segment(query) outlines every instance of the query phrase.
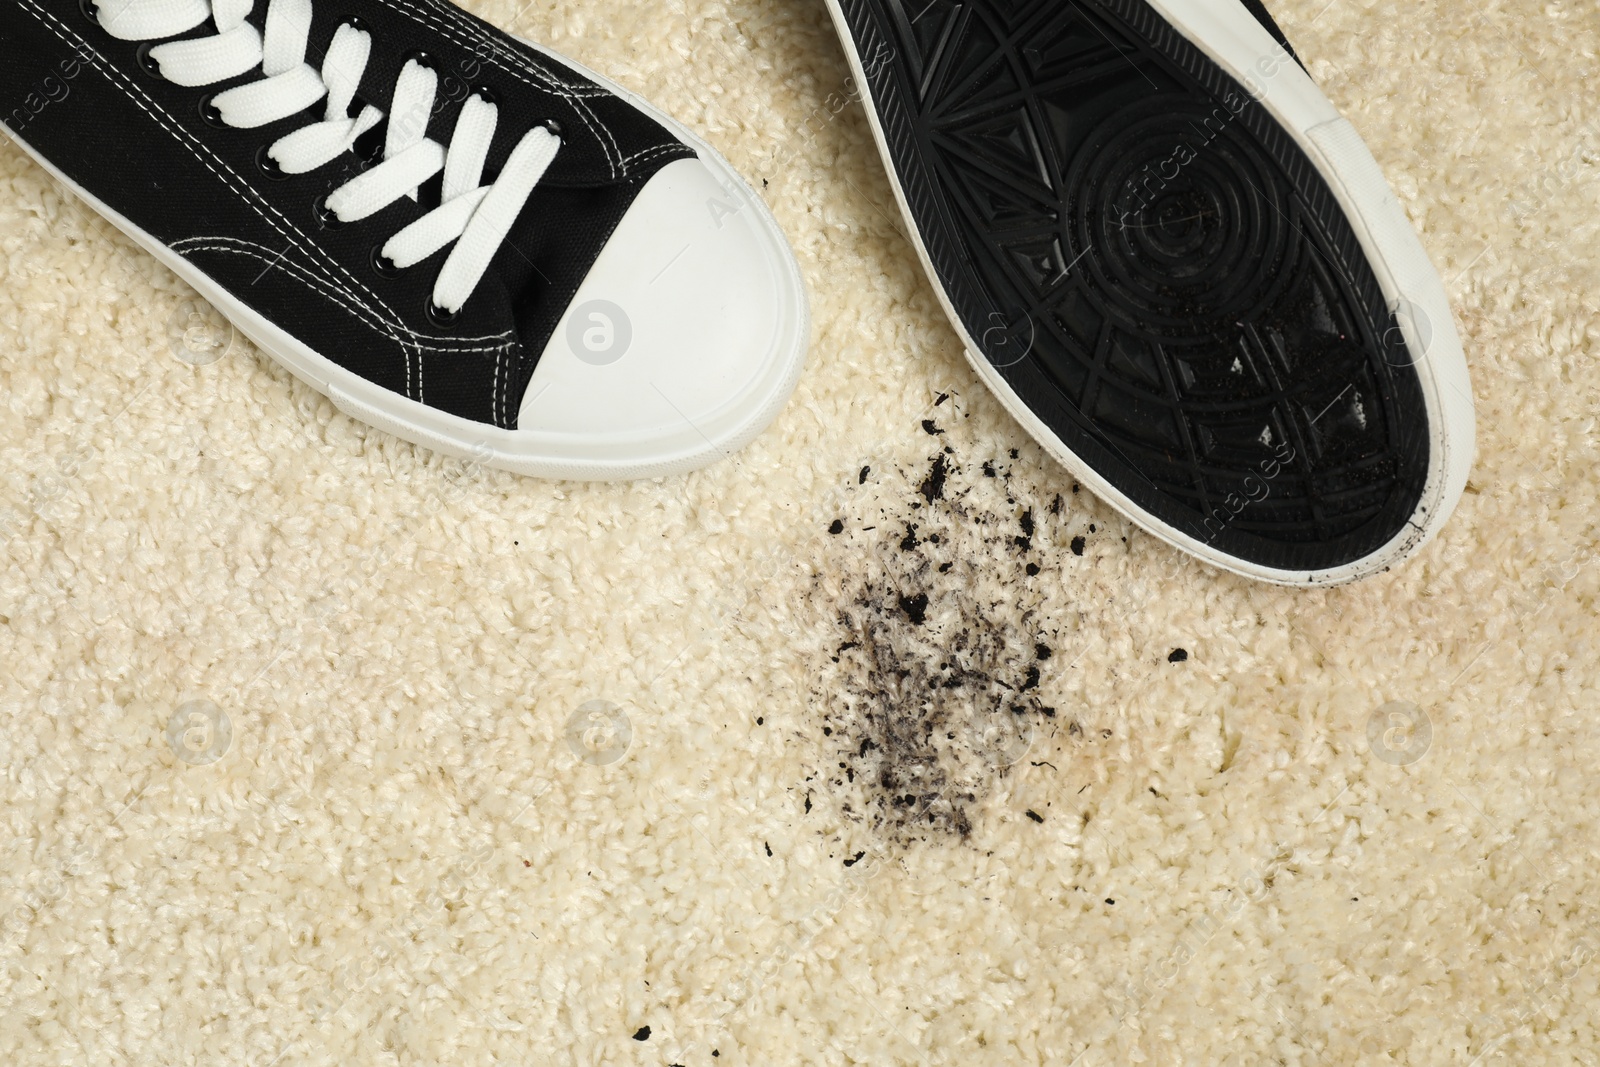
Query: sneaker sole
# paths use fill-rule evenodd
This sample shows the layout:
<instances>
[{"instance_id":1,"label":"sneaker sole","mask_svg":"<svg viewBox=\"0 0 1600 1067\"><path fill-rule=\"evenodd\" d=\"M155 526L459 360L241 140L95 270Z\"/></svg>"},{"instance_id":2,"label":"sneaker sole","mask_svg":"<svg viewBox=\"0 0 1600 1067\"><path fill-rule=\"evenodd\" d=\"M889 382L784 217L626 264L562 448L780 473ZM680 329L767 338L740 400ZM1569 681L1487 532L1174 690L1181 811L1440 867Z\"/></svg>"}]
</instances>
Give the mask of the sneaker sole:
<instances>
[{"instance_id":1,"label":"sneaker sole","mask_svg":"<svg viewBox=\"0 0 1600 1067\"><path fill-rule=\"evenodd\" d=\"M1141 477L1113 481L1084 453L1098 446L1087 431L1069 445L1019 393L1006 372L1028 358L1044 310L1037 304L996 308L991 292L1017 291L1016 276L1000 277L999 261L967 254L971 247L1001 247L1007 236L973 221L977 213L952 211L937 162L929 160L930 127L952 139L984 137L997 112L990 101L953 109L935 116L895 78L916 76L915 65L879 76L909 54L930 78L951 32L937 25L940 5L925 5L917 15L895 0L827 0L897 197L927 273L965 345L969 362L1015 418L1082 483L1144 529L1213 565L1245 576L1285 585L1322 586L1352 581L1390 567L1426 544L1449 516L1466 485L1474 447L1474 412L1467 367L1442 285L1396 198L1360 137L1270 33L1239 4L1186 0L1076 0L1044 6L979 0L987 25L1049 43L1067 38L1067 23L1110 27L1137 47L1112 49L1152 85L1183 83L1195 107L1208 114L1239 93L1248 93L1270 123L1257 122L1241 165L1282 187L1266 191L1320 205L1330 247L1370 268L1370 283L1355 294L1386 323L1398 379L1414 379L1428 427L1411 435L1408 447L1427 449L1426 471L1407 514L1395 516L1383 541L1336 565L1298 565L1293 546L1278 560L1247 559L1216 544L1217 514L1230 521L1242 512L1204 500L1186 512L1162 504L1187 490L1158 482L1118 452ZM1103 156L1084 167L1062 142L1117 107L1136 116L1141 101L1123 79L1116 101L1100 96L1092 79L1053 124L1034 124L1089 185L1117 162ZM1064 278L1071 269L1092 271L1135 299L1118 313L1171 310L1137 306L1150 281L1130 275L1128 259L1087 241L1075 259L1058 247L1041 250L1036 270ZM1262 306L1253 291L1287 283L1255 268L1237 280L1239 302ZM1248 219L1252 235L1284 228L1271 217ZM1091 421L1070 406L1056 415L1086 427ZM1042 159L1038 145L1015 144L1020 154ZM1288 532L1313 543L1320 526ZM1092 360L1102 368L1113 355L1101 347ZM1071 63L1071 56L1041 56L1039 63ZM1241 99L1237 116L1256 116ZM990 75L973 67L974 83Z\"/></svg>"}]
</instances>

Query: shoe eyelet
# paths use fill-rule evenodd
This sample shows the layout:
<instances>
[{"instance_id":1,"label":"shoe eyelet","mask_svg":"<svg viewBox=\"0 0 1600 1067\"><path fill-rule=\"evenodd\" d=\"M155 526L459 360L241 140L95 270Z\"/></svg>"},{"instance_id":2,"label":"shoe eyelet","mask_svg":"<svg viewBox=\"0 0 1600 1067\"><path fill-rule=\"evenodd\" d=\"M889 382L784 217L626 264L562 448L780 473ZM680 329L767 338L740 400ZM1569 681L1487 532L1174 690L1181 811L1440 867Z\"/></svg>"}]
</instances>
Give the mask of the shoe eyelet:
<instances>
[{"instance_id":1,"label":"shoe eyelet","mask_svg":"<svg viewBox=\"0 0 1600 1067\"><path fill-rule=\"evenodd\" d=\"M563 139L564 135L564 127L560 121L553 119L545 119L539 124L545 129L554 137L559 140Z\"/></svg>"},{"instance_id":2,"label":"shoe eyelet","mask_svg":"<svg viewBox=\"0 0 1600 1067\"><path fill-rule=\"evenodd\" d=\"M80 10L89 21L98 27L101 26L95 0L79 0Z\"/></svg>"},{"instance_id":3,"label":"shoe eyelet","mask_svg":"<svg viewBox=\"0 0 1600 1067\"><path fill-rule=\"evenodd\" d=\"M220 110L214 103L213 95L208 94L200 100L198 108L201 119L208 125L218 129L229 129Z\"/></svg>"},{"instance_id":4,"label":"shoe eyelet","mask_svg":"<svg viewBox=\"0 0 1600 1067\"><path fill-rule=\"evenodd\" d=\"M286 180L291 176L283 171L280 165L270 154L270 145L264 144L259 149L256 156L256 162L259 168L266 177L274 181L281 181Z\"/></svg>"},{"instance_id":5,"label":"shoe eyelet","mask_svg":"<svg viewBox=\"0 0 1600 1067\"><path fill-rule=\"evenodd\" d=\"M425 311L428 321L437 328L444 329L452 327L458 323L461 317L461 311L450 312L436 306L430 296L425 303Z\"/></svg>"},{"instance_id":6,"label":"shoe eyelet","mask_svg":"<svg viewBox=\"0 0 1600 1067\"><path fill-rule=\"evenodd\" d=\"M365 21L358 16L351 15L342 19L342 25L349 26L350 28L359 32L370 34L370 30Z\"/></svg>"},{"instance_id":7,"label":"shoe eyelet","mask_svg":"<svg viewBox=\"0 0 1600 1067\"><path fill-rule=\"evenodd\" d=\"M139 46L136 52L136 61L146 75L159 80L165 80L160 67L159 61L154 58L151 53L156 44L155 42L145 42Z\"/></svg>"},{"instance_id":8,"label":"shoe eyelet","mask_svg":"<svg viewBox=\"0 0 1600 1067\"><path fill-rule=\"evenodd\" d=\"M477 96L486 103L498 107L500 102L498 94L490 87L483 85L475 85L469 91L469 95Z\"/></svg>"},{"instance_id":9,"label":"shoe eyelet","mask_svg":"<svg viewBox=\"0 0 1600 1067\"><path fill-rule=\"evenodd\" d=\"M424 68L436 71L440 70L440 66L437 60L429 53L423 50L412 50L407 52L401 57L400 67L402 71L408 63L414 61Z\"/></svg>"},{"instance_id":10,"label":"shoe eyelet","mask_svg":"<svg viewBox=\"0 0 1600 1067\"><path fill-rule=\"evenodd\" d=\"M341 228L345 224L326 204L326 196L318 198L314 203L313 212L317 219L321 228L331 230Z\"/></svg>"},{"instance_id":11,"label":"shoe eyelet","mask_svg":"<svg viewBox=\"0 0 1600 1067\"><path fill-rule=\"evenodd\" d=\"M382 253L383 245L374 245L370 254L370 263L375 273L382 277L389 278L398 277L405 271Z\"/></svg>"}]
</instances>

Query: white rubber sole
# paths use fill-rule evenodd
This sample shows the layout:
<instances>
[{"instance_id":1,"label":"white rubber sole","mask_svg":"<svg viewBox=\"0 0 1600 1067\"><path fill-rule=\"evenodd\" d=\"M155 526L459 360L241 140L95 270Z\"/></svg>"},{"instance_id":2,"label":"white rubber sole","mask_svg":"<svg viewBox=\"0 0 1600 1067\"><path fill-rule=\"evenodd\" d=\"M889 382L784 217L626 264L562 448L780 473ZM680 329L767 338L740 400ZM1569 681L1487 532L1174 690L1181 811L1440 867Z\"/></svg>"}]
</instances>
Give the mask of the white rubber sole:
<instances>
[{"instance_id":1,"label":"white rubber sole","mask_svg":"<svg viewBox=\"0 0 1600 1067\"><path fill-rule=\"evenodd\" d=\"M1344 210L1399 325L1409 352L1422 353L1416 363L1429 418L1430 470L1417 507L1406 529L1372 554L1334 570L1309 572L1268 568L1231 556L1178 530L1138 506L1068 448L983 357L940 283L898 178L860 56L838 0L827 0L897 199L926 272L950 320L960 334L973 369L1023 427L1082 484L1146 531L1214 566L1253 579L1289 586L1330 586L1355 581L1386 569L1423 548L1444 524L1459 500L1471 471L1475 447L1475 411L1467 365L1442 283L1378 164L1357 133L1306 74L1242 5L1230 0L1147 0L1175 29L1245 87L1291 135L1323 177Z\"/></svg>"},{"instance_id":2,"label":"white rubber sole","mask_svg":"<svg viewBox=\"0 0 1600 1067\"><path fill-rule=\"evenodd\" d=\"M452 415L376 385L319 354L240 301L202 271L70 179L19 136L7 134L58 181L189 284L266 354L326 397L344 414L425 448L529 476L573 480L630 480L675 475L701 468L746 446L772 422L793 390L803 368L810 332L809 305L798 263L769 209L741 175L708 143L631 92L567 58L524 40L525 44L576 71L643 110L698 153L701 163L715 176L725 195L738 199L737 211L752 224L765 246L774 281L773 304L780 309L771 347L754 366L746 385L711 425L682 421L681 431L651 438L646 447L622 434L590 435L509 430Z\"/></svg>"}]
</instances>

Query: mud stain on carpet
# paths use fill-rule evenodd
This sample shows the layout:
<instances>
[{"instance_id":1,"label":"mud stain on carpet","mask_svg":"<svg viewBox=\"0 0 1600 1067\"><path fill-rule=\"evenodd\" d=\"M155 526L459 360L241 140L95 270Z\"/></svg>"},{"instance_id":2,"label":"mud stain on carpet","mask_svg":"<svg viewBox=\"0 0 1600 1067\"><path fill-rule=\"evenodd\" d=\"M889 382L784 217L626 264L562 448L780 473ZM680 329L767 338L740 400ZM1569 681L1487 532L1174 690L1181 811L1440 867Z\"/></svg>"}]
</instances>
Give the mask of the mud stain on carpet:
<instances>
[{"instance_id":1,"label":"mud stain on carpet","mask_svg":"<svg viewBox=\"0 0 1600 1067\"><path fill-rule=\"evenodd\" d=\"M801 606L826 643L811 676L809 696L820 754L806 788L826 794L845 822L864 827L885 843L903 847L922 840L969 840L992 794L1024 761L1049 759L1060 741L1083 736L1077 711L1060 684L1070 664L1078 615L1066 606L1064 567L1084 568L1083 544L1097 532L1069 475L1040 460L965 442L954 410L920 425L929 447L923 459L865 467L841 490L839 512L824 521L826 565L817 568Z\"/></svg>"}]
</instances>

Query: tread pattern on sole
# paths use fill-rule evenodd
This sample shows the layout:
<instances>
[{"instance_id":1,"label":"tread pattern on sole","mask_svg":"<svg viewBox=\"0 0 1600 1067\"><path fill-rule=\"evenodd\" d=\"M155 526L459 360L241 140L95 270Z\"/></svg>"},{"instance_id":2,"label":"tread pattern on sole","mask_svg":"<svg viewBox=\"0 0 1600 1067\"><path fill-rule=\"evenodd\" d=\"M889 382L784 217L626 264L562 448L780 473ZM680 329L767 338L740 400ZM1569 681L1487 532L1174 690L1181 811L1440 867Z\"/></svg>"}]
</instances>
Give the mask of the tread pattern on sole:
<instances>
[{"instance_id":1,"label":"tread pattern on sole","mask_svg":"<svg viewBox=\"0 0 1600 1067\"><path fill-rule=\"evenodd\" d=\"M1418 506L1429 468L1427 411L1412 358L1344 213L1311 162L1259 102L1140 0L842 0L897 176L941 285L981 353L1068 448L1154 517L1232 556L1281 570L1326 571L1368 556L1402 532Z\"/></svg>"}]
</instances>

